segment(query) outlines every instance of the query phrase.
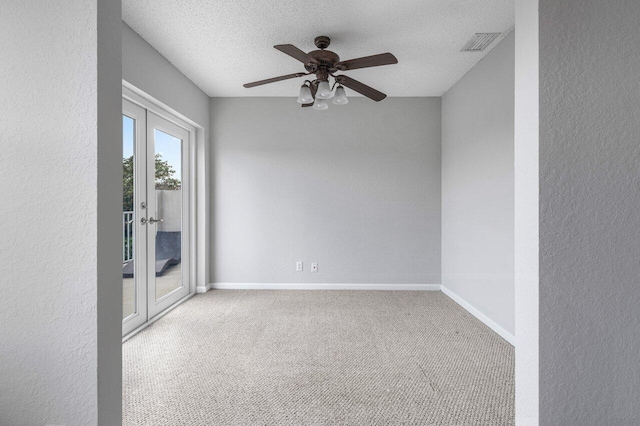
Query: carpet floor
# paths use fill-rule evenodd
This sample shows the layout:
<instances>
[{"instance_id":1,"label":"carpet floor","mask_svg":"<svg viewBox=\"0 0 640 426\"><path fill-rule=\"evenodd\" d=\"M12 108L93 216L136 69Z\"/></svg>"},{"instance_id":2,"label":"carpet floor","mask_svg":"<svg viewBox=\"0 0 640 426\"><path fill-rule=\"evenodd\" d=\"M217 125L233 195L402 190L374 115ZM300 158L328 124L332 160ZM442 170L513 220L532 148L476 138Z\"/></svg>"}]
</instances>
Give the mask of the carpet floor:
<instances>
[{"instance_id":1,"label":"carpet floor","mask_svg":"<svg viewBox=\"0 0 640 426\"><path fill-rule=\"evenodd\" d=\"M492 425L514 425L514 348L441 292L371 291L253 291L215 290L194 297L123 344L123 425Z\"/></svg>"}]
</instances>

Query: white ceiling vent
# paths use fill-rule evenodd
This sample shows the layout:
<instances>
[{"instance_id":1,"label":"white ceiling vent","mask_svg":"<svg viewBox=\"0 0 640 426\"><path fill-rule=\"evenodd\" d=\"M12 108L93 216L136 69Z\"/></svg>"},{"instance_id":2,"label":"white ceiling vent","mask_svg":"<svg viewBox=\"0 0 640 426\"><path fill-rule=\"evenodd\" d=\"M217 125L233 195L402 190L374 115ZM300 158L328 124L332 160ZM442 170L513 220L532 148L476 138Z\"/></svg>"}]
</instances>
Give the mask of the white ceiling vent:
<instances>
[{"instance_id":1,"label":"white ceiling vent","mask_svg":"<svg viewBox=\"0 0 640 426\"><path fill-rule=\"evenodd\" d=\"M464 52L481 52L485 50L501 33L476 33L472 38L465 46L461 51Z\"/></svg>"}]
</instances>

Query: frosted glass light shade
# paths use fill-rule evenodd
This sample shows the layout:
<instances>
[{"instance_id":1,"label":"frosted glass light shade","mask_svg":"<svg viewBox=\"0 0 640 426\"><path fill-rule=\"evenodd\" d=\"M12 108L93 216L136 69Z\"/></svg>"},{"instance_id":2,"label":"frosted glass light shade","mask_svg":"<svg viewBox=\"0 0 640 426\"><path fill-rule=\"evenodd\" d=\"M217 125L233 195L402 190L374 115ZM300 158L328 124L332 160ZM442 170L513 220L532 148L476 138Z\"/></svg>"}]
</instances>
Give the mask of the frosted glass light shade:
<instances>
[{"instance_id":1,"label":"frosted glass light shade","mask_svg":"<svg viewBox=\"0 0 640 426\"><path fill-rule=\"evenodd\" d=\"M339 85L336 89L335 93L335 97L333 98L332 103L338 105L343 105L348 103L349 101L346 95L346 94L345 90L343 86Z\"/></svg>"},{"instance_id":2,"label":"frosted glass light shade","mask_svg":"<svg viewBox=\"0 0 640 426\"><path fill-rule=\"evenodd\" d=\"M329 106L325 100L319 99L316 95L316 98L312 108L316 110L327 110Z\"/></svg>"},{"instance_id":3,"label":"frosted glass light shade","mask_svg":"<svg viewBox=\"0 0 640 426\"><path fill-rule=\"evenodd\" d=\"M333 97L334 95L329 85L328 81L321 81L318 85L317 91L316 94L316 98L325 99L329 99Z\"/></svg>"},{"instance_id":4,"label":"frosted glass light shade","mask_svg":"<svg viewBox=\"0 0 640 426\"><path fill-rule=\"evenodd\" d=\"M298 96L297 102L301 104L305 104L312 103L314 100L309 87L306 85L302 85L300 90L299 97Z\"/></svg>"}]
</instances>

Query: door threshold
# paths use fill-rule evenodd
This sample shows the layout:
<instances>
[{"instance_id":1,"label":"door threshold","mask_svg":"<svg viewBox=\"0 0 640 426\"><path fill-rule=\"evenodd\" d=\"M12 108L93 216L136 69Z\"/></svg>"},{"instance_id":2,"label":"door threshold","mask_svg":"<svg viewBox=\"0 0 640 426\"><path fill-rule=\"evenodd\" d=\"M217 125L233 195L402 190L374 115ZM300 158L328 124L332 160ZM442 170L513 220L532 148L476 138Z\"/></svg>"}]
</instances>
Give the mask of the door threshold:
<instances>
[{"instance_id":1,"label":"door threshold","mask_svg":"<svg viewBox=\"0 0 640 426\"><path fill-rule=\"evenodd\" d=\"M157 315L129 333L122 338L122 343L123 343L143 330L147 327L167 314L175 308L192 297L196 293L191 293L186 296L175 303Z\"/></svg>"}]
</instances>

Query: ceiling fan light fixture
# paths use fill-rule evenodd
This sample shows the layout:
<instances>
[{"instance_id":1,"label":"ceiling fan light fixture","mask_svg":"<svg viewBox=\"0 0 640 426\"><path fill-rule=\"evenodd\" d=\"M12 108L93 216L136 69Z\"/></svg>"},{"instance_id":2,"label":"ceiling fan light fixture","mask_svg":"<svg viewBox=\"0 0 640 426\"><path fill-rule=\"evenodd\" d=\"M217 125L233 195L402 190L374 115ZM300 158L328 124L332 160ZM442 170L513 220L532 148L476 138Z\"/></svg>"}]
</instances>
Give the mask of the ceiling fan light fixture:
<instances>
[{"instance_id":1,"label":"ceiling fan light fixture","mask_svg":"<svg viewBox=\"0 0 640 426\"><path fill-rule=\"evenodd\" d=\"M319 82L316 94L316 98L323 99L330 99L335 95L332 91L328 81L324 80Z\"/></svg>"},{"instance_id":2,"label":"ceiling fan light fixture","mask_svg":"<svg viewBox=\"0 0 640 426\"><path fill-rule=\"evenodd\" d=\"M328 105L326 101L317 97L316 98L312 107L315 110L327 110L329 106Z\"/></svg>"},{"instance_id":3,"label":"ceiling fan light fixture","mask_svg":"<svg viewBox=\"0 0 640 426\"><path fill-rule=\"evenodd\" d=\"M338 105L344 105L349 103L349 101L346 95L346 91L342 85L338 85L336 89L334 99L333 97L332 103Z\"/></svg>"},{"instance_id":4,"label":"ceiling fan light fixture","mask_svg":"<svg viewBox=\"0 0 640 426\"><path fill-rule=\"evenodd\" d=\"M297 102L301 104L305 104L312 103L314 100L310 88L305 84L303 84L300 89L299 98L298 96Z\"/></svg>"}]
</instances>

